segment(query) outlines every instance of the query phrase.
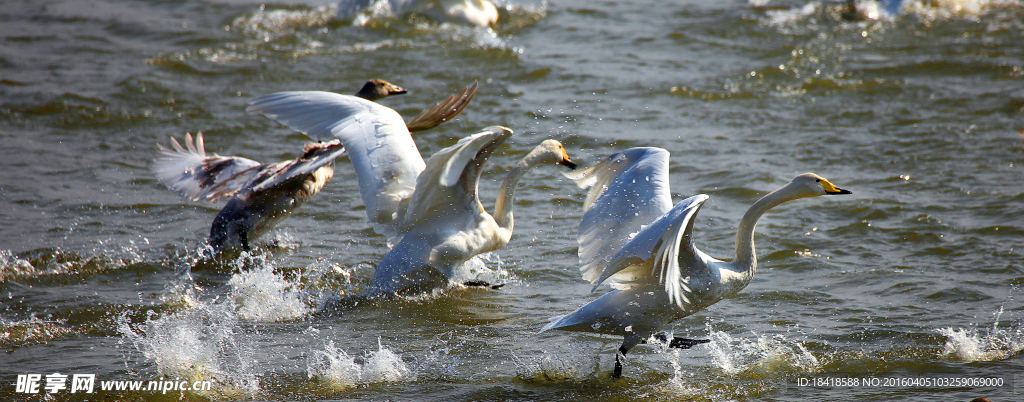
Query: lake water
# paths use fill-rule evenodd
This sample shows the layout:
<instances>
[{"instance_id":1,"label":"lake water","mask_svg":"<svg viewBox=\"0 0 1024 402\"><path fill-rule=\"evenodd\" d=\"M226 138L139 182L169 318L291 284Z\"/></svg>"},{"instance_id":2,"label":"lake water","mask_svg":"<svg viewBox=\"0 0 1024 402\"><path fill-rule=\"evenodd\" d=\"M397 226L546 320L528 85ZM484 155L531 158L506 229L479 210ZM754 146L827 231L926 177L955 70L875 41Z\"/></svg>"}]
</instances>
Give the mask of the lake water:
<instances>
[{"instance_id":1,"label":"lake water","mask_svg":"<svg viewBox=\"0 0 1024 402\"><path fill-rule=\"evenodd\" d=\"M847 23L836 4L813 1L517 1L502 3L501 21L491 30L380 15L353 23L334 20L334 1L156 0L12 0L0 8L0 348L0 400L337 400L538 401L542 400L697 401L966 401L983 395L994 401L1020 400L1024 392L1024 100L1024 6L1018 1L907 3L900 15ZM352 94L369 78L383 78L411 91L382 101L406 117L478 80L480 91L465 112L453 121L414 136L426 156L487 125L504 124L517 133L490 159L479 188L489 210L505 170L544 138L562 140L574 161L583 166L631 146L657 146L671 151L673 199L710 194L694 225L696 245L713 256L731 258L736 224L749 204L802 172L816 172L854 195L794 201L767 213L757 228L759 272L744 291L671 326L676 335L712 340L685 352L644 344L631 351L623 379L608 378L620 339L539 329L548 321L597 297L579 275L575 235L585 193L549 165L527 174L517 193L515 234L507 247L481 259L480 276L508 284L499 290L455 289L415 299L354 302L386 251L385 239L369 229L349 161L339 158L334 181L265 239L252 255L210 261L199 258L199 249L221 204L187 201L158 183L149 169L158 142L202 131L209 151L269 162L295 158L306 138L271 120L244 113L248 99L283 90L326 90ZM94 374L96 382L122 380L209 381L208 391L105 391L43 394L51 374ZM18 377L41 375L40 393L16 393Z\"/></svg>"}]
</instances>

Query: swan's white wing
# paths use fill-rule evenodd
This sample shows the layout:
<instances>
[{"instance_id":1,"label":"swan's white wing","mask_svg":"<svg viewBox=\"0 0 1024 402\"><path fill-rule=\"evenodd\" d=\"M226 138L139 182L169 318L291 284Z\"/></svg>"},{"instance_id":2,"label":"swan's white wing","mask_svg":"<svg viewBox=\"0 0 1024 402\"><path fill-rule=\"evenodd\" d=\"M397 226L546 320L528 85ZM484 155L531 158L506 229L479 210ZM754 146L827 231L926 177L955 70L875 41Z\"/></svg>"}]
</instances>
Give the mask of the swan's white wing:
<instances>
[{"instance_id":1,"label":"swan's white wing","mask_svg":"<svg viewBox=\"0 0 1024 402\"><path fill-rule=\"evenodd\" d=\"M426 168L419 177L415 191L403 221L403 226L413 225L427 216L433 211L437 211L447 205L470 212L474 208L480 208L477 196L477 185L482 166L497 147L513 134L511 130L500 126L486 127L483 132L463 138L456 144L439 151L429 158Z\"/></svg>"},{"instance_id":2,"label":"swan's white wing","mask_svg":"<svg viewBox=\"0 0 1024 402\"><path fill-rule=\"evenodd\" d=\"M640 284L659 283L663 285L669 299L681 307L688 302L684 294L689 293L680 279L695 267L693 263L699 260L692 242L692 230L695 216L701 206L709 197L703 193L681 201L668 212L644 228L613 256L607 267L598 279L597 284L609 280L614 287L622 289L629 288ZM685 265L681 268L680 261Z\"/></svg>"},{"instance_id":3,"label":"swan's white wing","mask_svg":"<svg viewBox=\"0 0 1024 402\"><path fill-rule=\"evenodd\" d=\"M226 157L215 154L211 156L206 155L202 133L198 133L194 144L190 134L186 135L184 148L172 137L171 144L174 149L167 149L158 143L158 155L151 167L159 182L194 202L202 199L215 201L223 197L231 197L258 176L264 165L258 162L240 157Z\"/></svg>"},{"instance_id":4,"label":"swan's white wing","mask_svg":"<svg viewBox=\"0 0 1024 402\"><path fill-rule=\"evenodd\" d=\"M396 111L379 104L356 97L327 92L311 91L283 92L259 97L252 101L246 111L260 113L320 141L339 139L346 149L355 170L367 216L376 231L393 239L398 235L396 224L415 188L417 178L426 166L402 118Z\"/></svg>"},{"instance_id":5,"label":"swan's white wing","mask_svg":"<svg viewBox=\"0 0 1024 402\"><path fill-rule=\"evenodd\" d=\"M478 90L478 81L469 87L465 88L457 94L439 102L426 109L407 123L409 132L425 130L436 126L455 117L463 111Z\"/></svg>"},{"instance_id":6,"label":"swan's white wing","mask_svg":"<svg viewBox=\"0 0 1024 402\"><path fill-rule=\"evenodd\" d=\"M644 225L653 221L672 207L669 185L669 152L660 148L633 148L611 155L605 160L580 171L565 174L583 188L590 188L584 204L584 213L579 226L579 256L584 279L596 284L600 282L598 278L605 269L610 258Z\"/></svg>"}]
</instances>

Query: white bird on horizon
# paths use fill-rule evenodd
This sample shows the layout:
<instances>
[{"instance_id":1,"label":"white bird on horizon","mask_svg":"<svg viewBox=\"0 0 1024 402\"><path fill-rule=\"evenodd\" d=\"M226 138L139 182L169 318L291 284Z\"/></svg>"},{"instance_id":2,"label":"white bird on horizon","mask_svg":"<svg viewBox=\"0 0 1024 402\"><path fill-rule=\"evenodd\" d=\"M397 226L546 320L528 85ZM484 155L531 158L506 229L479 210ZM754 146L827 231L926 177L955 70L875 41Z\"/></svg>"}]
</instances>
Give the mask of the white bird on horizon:
<instances>
[{"instance_id":1,"label":"white bird on horizon","mask_svg":"<svg viewBox=\"0 0 1024 402\"><path fill-rule=\"evenodd\" d=\"M540 332L552 329L597 333L623 336L624 340L617 353L613 376L621 377L622 361L631 348L652 338L666 341L667 337L658 333L668 324L690 315L740 291L751 281L757 266L753 235L756 222L768 210L785 202L800 198L851 193L833 185L827 180L813 173L801 174L789 183L755 202L739 221L736 238L736 257L731 261L721 261L694 248L692 233L695 215L708 196L702 194L691 197L672 206L669 182L669 152L659 148L633 148L609 156L605 161L568 175L582 188L590 188L584 204L584 213L579 228L579 254L583 276L597 287L608 281L614 290L566 315L554 317ZM685 349L706 341L676 337L668 342L670 347Z\"/></svg>"},{"instance_id":2,"label":"white bird on horizon","mask_svg":"<svg viewBox=\"0 0 1024 402\"><path fill-rule=\"evenodd\" d=\"M354 168L368 219L376 231L387 236L390 250L378 265L373 280L363 295L370 296L417 293L450 286L460 266L476 255L502 248L509 242L512 231L511 203L517 183L525 172L542 162L558 163L574 168L561 144L553 140L545 140L511 169L501 187L493 216L485 212L477 195L477 186L482 167L491 155L513 132L505 127L493 126L438 152L425 164L400 117L391 109L354 97L324 92L284 92L256 98L247 110L265 115L320 141L338 139L347 149Z\"/></svg>"}]
</instances>

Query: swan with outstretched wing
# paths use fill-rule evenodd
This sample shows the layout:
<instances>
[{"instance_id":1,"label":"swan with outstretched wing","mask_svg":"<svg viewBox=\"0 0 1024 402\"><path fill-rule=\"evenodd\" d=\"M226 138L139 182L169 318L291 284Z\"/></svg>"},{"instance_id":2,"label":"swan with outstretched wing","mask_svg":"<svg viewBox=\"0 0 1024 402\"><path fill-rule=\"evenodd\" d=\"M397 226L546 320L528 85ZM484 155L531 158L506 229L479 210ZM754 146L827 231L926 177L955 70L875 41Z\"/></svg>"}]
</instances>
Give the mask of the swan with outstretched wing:
<instances>
[{"instance_id":1,"label":"swan with outstretched wing","mask_svg":"<svg viewBox=\"0 0 1024 402\"><path fill-rule=\"evenodd\" d=\"M400 115L392 109L360 97L320 91L294 91L264 95L253 100L247 110L251 113L259 113L273 119L318 141L339 140L345 148L355 171L367 217L375 231L386 236L390 244L396 243L400 235L395 222L404 211L416 184L416 179L426 166L410 134L409 127ZM415 128L432 127L459 114L476 92L477 82L457 95L442 101L429 108L410 122Z\"/></svg>"},{"instance_id":2,"label":"swan with outstretched wing","mask_svg":"<svg viewBox=\"0 0 1024 402\"><path fill-rule=\"evenodd\" d=\"M387 236L390 249L378 266L371 284L364 293L369 296L420 293L427 290L447 287L465 262L476 255L502 248L509 242L512 230L511 202L518 180L531 168L543 162L559 163L574 168L561 144L553 140L544 141L529 153L510 170L499 193L494 217L484 211L477 196L479 175L490 156L513 132L506 127L492 126L440 151L424 163L405 124L394 110L354 97L325 92L306 91L271 94L255 99L247 110L265 115L318 140L337 139L344 145L354 168L368 218L377 232Z\"/></svg>"},{"instance_id":3,"label":"swan with outstretched wing","mask_svg":"<svg viewBox=\"0 0 1024 402\"><path fill-rule=\"evenodd\" d=\"M634 148L612 155L602 162L570 175L581 187L590 189L584 204L584 213L579 229L579 255L584 278L595 285L594 290L602 283L609 283L614 290L566 315L553 317L541 331L552 329L598 333L623 336L624 340L617 353L613 376L621 376L623 359L631 348L652 338L668 341L670 347L687 348L706 341L676 337L670 340L659 332L670 323L690 315L742 290L752 279L757 266L753 238L755 223L768 210L785 202L800 198L851 193L833 185L827 180L813 173L799 175L789 183L755 202L740 220L736 237L736 257L731 261L717 260L695 248L692 236L694 219L701 206L710 197L702 194L691 197L671 206L669 181L668 152L659 148Z\"/></svg>"},{"instance_id":4,"label":"swan with outstretched wing","mask_svg":"<svg viewBox=\"0 0 1024 402\"><path fill-rule=\"evenodd\" d=\"M464 138L454 145L437 152L427 161L426 169L419 175L416 187L401 223L402 238L384 257L377 267L373 280L363 295L372 296L415 294L451 286L453 279L465 277L467 273L459 272L467 261L477 255L503 248L511 239L513 228L512 201L519 181L527 171L542 163L555 163L575 168L561 144L554 140L544 140L511 168L500 187L493 215L486 212L480 202L477 189L480 175L486 162L497 148L512 135L512 131L504 127L492 126L477 134Z\"/></svg>"},{"instance_id":5,"label":"swan with outstretched wing","mask_svg":"<svg viewBox=\"0 0 1024 402\"><path fill-rule=\"evenodd\" d=\"M215 218L210 230L209 245L216 251L237 246L249 251L251 242L266 233L320 191L333 175L332 161L345 152L339 141L307 144L301 157L292 160L269 164L263 164L243 157L207 155L202 133L197 133L194 143L191 134L186 134L184 147L171 137L172 150L158 144L159 152L151 168L160 182L190 200L216 201L222 198L230 198Z\"/></svg>"},{"instance_id":6,"label":"swan with outstretched wing","mask_svg":"<svg viewBox=\"0 0 1024 402\"><path fill-rule=\"evenodd\" d=\"M238 246L249 251L251 241L265 234L318 192L333 176L332 160L346 152L339 140L323 137L320 144L307 144L302 157L269 165L240 157L227 157L206 154L203 137L200 132L193 143L191 135L187 135L184 148L172 137L173 151L159 145L159 155L152 168L161 183L194 201L202 200L215 201L221 198L229 198L227 205L220 211L212 224L208 243L217 251ZM447 121L462 112L476 92L478 85L474 84L429 107L407 123L398 118L389 117L391 122L413 130L425 130ZM389 96L407 93L405 89L384 80L373 79L366 82L354 97L381 110L389 109L372 102Z\"/></svg>"}]
</instances>

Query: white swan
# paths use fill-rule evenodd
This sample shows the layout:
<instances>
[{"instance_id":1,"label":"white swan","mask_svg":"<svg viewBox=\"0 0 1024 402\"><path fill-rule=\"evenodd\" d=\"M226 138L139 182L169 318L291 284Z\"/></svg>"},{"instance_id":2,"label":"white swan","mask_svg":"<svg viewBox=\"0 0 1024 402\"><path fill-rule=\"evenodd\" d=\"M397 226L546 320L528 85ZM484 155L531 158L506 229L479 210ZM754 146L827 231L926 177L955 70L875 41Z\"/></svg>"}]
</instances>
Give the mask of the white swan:
<instances>
[{"instance_id":1,"label":"white swan","mask_svg":"<svg viewBox=\"0 0 1024 402\"><path fill-rule=\"evenodd\" d=\"M391 243L398 235L395 225L400 210L404 209L415 187L416 177L426 167L402 117L392 109L357 97L318 91L278 92L259 97L251 101L247 111L251 113L261 113L316 140L324 142L336 139L344 146L353 165L368 219L376 232L386 235Z\"/></svg>"},{"instance_id":2,"label":"white swan","mask_svg":"<svg viewBox=\"0 0 1024 402\"><path fill-rule=\"evenodd\" d=\"M420 14L441 22L452 22L481 27L487 27L496 23L499 17L497 7L490 0L391 0L379 5L389 7L391 14L397 16L413 13ZM369 8L375 0L341 0L338 5L337 18L343 20L348 20Z\"/></svg>"},{"instance_id":3,"label":"white swan","mask_svg":"<svg viewBox=\"0 0 1024 402\"><path fill-rule=\"evenodd\" d=\"M307 144L302 156L294 160L265 165L243 157L206 155L203 138L200 132L193 143L191 135L187 135L184 148L172 137L173 150L168 150L158 143L159 153L151 168L159 181L188 199L215 201L222 198L231 198L226 206L218 213L211 227L208 243L216 251L237 247L249 250L251 242L264 234L290 215L296 209L316 194L333 176L332 160L345 152L343 144L336 140L318 144ZM475 94L477 87L476 83L456 94L426 109L408 123L409 130L425 130L448 120L461 112ZM373 79L366 82L355 97L376 101L388 96L407 93L405 89L383 80Z\"/></svg>"},{"instance_id":4,"label":"white swan","mask_svg":"<svg viewBox=\"0 0 1024 402\"><path fill-rule=\"evenodd\" d=\"M229 248L240 247L249 251L251 241L263 235L320 191L333 175L332 161L345 152L339 141L307 144L302 156L294 160L265 164L241 157L226 157L215 154L211 156L206 153L202 133L197 133L194 144L190 133L185 136L186 149L171 137L172 151L158 144L158 156L151 167L160 182L190 200L197 201L202 199L213 201L226 197L231 198L215 218L211 227L208 243L216 252Z\"/></svg>"},{"instance_id":5,"label":"white swan","mask_svg":"<svg viewBox=\"0 0 1024 402\"><path fill-rule=\"evenodd\" d=\"M485 211L479 200L477 190L479 177L488 158L512 133L508 128L493 126L480 133L460 140L456 145L444 149L431 156L424 171L419 175L416 187L400 225L401 239L385 256L377 266L373 280L363 295L371 297L398 294L414 294L451 286L452 279L464 276L458 270L463 264L476 255L503 248L510 240L513 229L513 215L511 207L518 182L528 170L541 163L557 163L575 169L561 144L554 140L545 140L512 167L501 185L496 202L493 216Z\"/></svg>"},{"instance_id":6,"label":"white swan","mask_svg":"<svg viewBox=\"0 0 1024 402\"><path fill-rule=\"evenodd\" d=\"M450 278L456 268L477 254L501 248L508 242L512 228L511 201L516 183L528 169L541 162L551 161L574 167L559 142L552 140L544 141L513 168L506 179L496 205L496 218L486 214L479 205L476 189L481 167L493 151L511 134L511 130L496 126L462 140L454 146L440 151L425 164L401 117L393 110L359 98L331 93L310 91L271 94L255 99L247 110L265 115L318 140L338 139L346 148L354 168L368 219L376 231L386 236L392 249L379 264L371 285L365 293L370 296L416 292L449 284L440 279Z\"/></svg>"},{"instance_id":7,"label":"white swan","mask_svg":"<svg viewBox=\"0 0 1024 402\"><path fill-rule=\"evenodd\" d=\"M621 377L623 357L634 345L645 342L668 324L701 310L743 289L751 281L756 269L753 235L757 219L768 210L784 202L806 197L851 193L833 185L826 179L812 173L802 174L786 185L755 202L740 220L736 237L736 258L731 261L717 260L696 249L693 244L692 232L695 214L709 197L702 194L685 199L672 207L669 184L668 152L659 148L633 148L610 156L607 160L570 175L583 188L591 187L584 205L585 212L579 227L579 254L584 278L598 286L607 280L614 290L566 315L554 317L541 331L552 329L620 335L625 338L617 354L613 376ZM705 341L676 338L670 341L670 347L687 348Z\"/></svg>"}]
</instances>

